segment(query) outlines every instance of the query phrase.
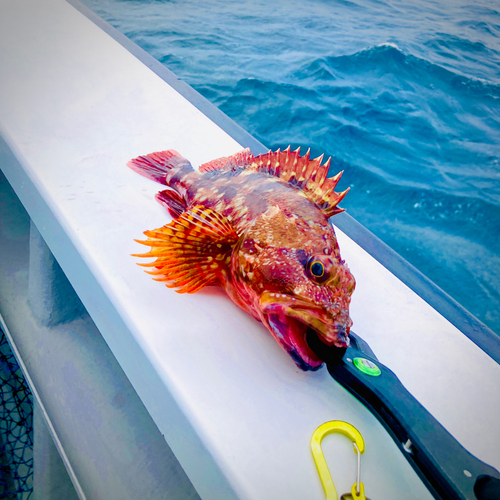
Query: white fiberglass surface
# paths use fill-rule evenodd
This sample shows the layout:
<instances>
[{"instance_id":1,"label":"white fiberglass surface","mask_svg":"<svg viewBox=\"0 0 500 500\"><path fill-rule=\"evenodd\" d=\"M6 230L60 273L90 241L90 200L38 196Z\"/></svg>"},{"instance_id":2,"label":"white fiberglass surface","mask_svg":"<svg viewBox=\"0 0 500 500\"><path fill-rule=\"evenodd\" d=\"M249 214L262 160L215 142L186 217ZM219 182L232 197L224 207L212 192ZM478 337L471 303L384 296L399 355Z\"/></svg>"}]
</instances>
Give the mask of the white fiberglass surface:
<instances>
[{"instance_id":1,"label":"white fiberglass surface","mask_svg":"<svg viewBox=\"0 0 500 500\"><path fill-rule=\"evenodd\" d=\"M375 418L332 380L324 368L315 373L302 373L274 341L262 325L234 306L221 291L212 287L193 295L180 295L151 280L129 255L145 249L133 241L145 230L162 226L171 219L153 197L161 186L127 169L125 162L138 155L169 148L176 149L195 165L237 152L241 147L156 75L66 2L59 0L13 2L2 0L0 22L0 67L8 69L0 73L0 131L18 157L26 174L70 240L80 258L77 272L70 268L58 244L58 234L51 234L33 208L30 213L80 295L98 327L157 424L197 488L204 473L189 466L190 457L182 454L182 438L176 431L188 422L202 441L209 455L240 499L319 498L324 497L309 450L309 440L315 428L327 420L345 420L355 425L367 440L363 462L363 478L369 498L432 498ZM357 285L352 304L354 328L415 395L473 453L498 468L500 464L496 451L500 443L495 397L500 388L500 367L346 236L339 234L342 255L356 276ZM349 490L355 478L355 455L345 438L332 437L324 446L339 490ZM110 334L109 315L92 297L92 286L103 290L127 326L121 338ZM24 184L12 185L30 212L30 200L23 198ZM180 412L169 413L168 398L174 400ZM157 374L149 380L141 372Z\"/></svg>"}]
</instances>

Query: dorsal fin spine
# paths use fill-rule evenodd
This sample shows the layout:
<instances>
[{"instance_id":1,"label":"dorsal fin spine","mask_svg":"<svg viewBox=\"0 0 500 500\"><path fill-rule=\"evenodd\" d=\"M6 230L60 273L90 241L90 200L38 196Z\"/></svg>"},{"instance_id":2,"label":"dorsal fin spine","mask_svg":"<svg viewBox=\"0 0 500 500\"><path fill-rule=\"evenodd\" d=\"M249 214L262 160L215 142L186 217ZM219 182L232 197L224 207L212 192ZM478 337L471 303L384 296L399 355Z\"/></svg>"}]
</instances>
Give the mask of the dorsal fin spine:
<instances>
[{"instance_id":1,"label":"dorsal fin spine","mask_svg":"<svg viewBox=\"0 0 500 500\"><path fill-rule=\"evenodd\" d=\"M320 185L322 185L324 181L327 177L331 161L331 157L329 157L329 158L325 164L319 167L315 176L314 180Z\"/></svg>"},{"instance_id":2,"label":"dorsal fin spine","mask_svg":"<svg viewBox=\"0 0 500 500\"><path fill-rule=\"evenodd\" d=\"M280 162L284 165L288 165L290 160L291 150L291 146L289 145L284 151L284 157L281 159L284 161ZM282 169L280 167L280 173Z\"/></svg>"},{"instance_id":3,"label":"dorsal fin spine","mask_svg":"<svg viewBox=\"0 0 500 500\"><path fill-rule=\"evenodd\" d=\"M309 184L311 177L315 176L321 164L322 159L324 155L322 155L310 161L309 160L309 164L304 166L304 173L300 180L300 188L305 188Z\"/></svg>"},{"instance_id":4,"label":"dorsal fin spine","mask_svg":"<svg viewBox=\"0 0 500 500\"><path fill-rule=\"evenodd\" d=\"M309 166L306 171L305 176L307 180L311 179L311 177L315 176L319 169L321 164L322 159L324 155L321 155L310 162Z\"/></svg>"},{"instance_id":5,"label":"dorsal fin spine","mask_svg":"<svg viewBox=\"0 0 500 500\"><path fill-rule=\"evenodd\" d=\"M347 194L350 191L350 187L347 187L344 191L338 194L338 199L337 203L339 203Z\"/></svg>"},{"instance_id":6,"label":"dorsal fin spine","mask_svg":"<svg viewBox=\"0 0 500 500\"><path fill-rule=\"evenodd\" d=\"M325 180L322 189L324 193L324 198L328 198L332 192L333 192L339 181L343 173L343 170L333 177Z\"/></svg>"},{"instance_id":7,"label":"dorsal fin spine","mask_svg":"<svg viewBox=\"0 0 500 500\"><path fill-rule=\"evenodd\" d=\"M293 184L295 187L297 184L296 180L297 178L298 168L300 157L300 146L294 151L295 157L293 164L289 165L287 170L288 176L287 174L288 179L287 180Z\"/></svg>"},{"instance_id":8,"label":"dorsal fin spine","mask_svg":"<svg viewBox=\"0 0 500 500\"><path fill-rule=\"evenodd\" d=\"M341 171L331 178L331 182L335 184L335 186L337 185L344 172L345 171Z\"/></svg>"},{"instance_id":9,"label":"dorsal fin spine","mask_svg":"<svg viewBox=\"0 0 500 500\"><path fill-rule=\"evenodd\" d=\"M294 159L292 170L294 170L295 172L296 167L297 167L300 156L300 145L295 151L295 161Z\"/></svg>"},{"instance_id":10,"label":"dorsal fin spine","mask_svg":"<svg viewBox=\"0 0 500 500\"><path fill-rule=\"evenodd\" d=\"M304 175L306 171L309 164L310 149L310 147L303 158L303 163L302 174Z\"/></svg>"}]
</instances>

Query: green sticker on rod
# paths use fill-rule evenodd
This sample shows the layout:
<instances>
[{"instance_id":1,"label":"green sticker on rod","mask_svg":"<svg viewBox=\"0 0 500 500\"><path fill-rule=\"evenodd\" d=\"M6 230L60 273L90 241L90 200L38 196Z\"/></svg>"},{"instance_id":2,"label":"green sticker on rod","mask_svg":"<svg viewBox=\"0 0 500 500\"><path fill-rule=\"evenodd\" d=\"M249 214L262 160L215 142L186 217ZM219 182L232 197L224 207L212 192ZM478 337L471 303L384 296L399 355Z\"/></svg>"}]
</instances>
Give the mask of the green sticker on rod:
<instances>
[{"instance_id":1,"label":"green sticker on rod","mask_svg":"<svg viewBox=\"0 0 500 500\"><path fill-rule=\"evenodd\" d=\"M357 369L366 374L372 376L378 376L382 373L378 366L369 360L364 358L356 357L358 358L354 358L353 362Z\"/></svg>"}]
</instances>

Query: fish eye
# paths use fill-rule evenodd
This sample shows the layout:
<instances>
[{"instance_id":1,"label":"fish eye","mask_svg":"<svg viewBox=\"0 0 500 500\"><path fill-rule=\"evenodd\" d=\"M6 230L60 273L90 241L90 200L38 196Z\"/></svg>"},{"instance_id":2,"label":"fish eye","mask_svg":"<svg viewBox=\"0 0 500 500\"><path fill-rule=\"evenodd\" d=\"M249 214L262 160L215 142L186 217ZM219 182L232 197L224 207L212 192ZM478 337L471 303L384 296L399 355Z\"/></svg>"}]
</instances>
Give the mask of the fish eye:
<instances>
[{"instance_id":1,"label":"fish eye","mask_svg":"<svg viewBox=\"0 0 500 500\"><path fill-rule=\"evenodd\" d=\"M306 265L306 271L310 278L319 283L323 283L329 278L331 265L329 257L321 255L315 256L309 259L308 263Z\"/></svg>"},{"instance_id":2,"label":"fish eye","mask_svg":"<svg viewBox=\"0 0 500 500\"><path fill-rule=\"evenodd\" d=\"M316 277L319 278L323 277L325 270L324 266L320 261L315 261L311 264L310 268L311 274Z\"/></svg>"}]
</instances>

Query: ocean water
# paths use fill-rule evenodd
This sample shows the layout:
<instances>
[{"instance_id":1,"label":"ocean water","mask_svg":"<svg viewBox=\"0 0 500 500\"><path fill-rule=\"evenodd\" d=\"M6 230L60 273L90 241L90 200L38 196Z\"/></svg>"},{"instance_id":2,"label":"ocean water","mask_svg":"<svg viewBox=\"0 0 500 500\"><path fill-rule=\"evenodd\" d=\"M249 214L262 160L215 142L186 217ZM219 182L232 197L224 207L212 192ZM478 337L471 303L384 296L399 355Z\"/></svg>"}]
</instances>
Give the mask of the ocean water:
<instances>
[{"instance_id":1,"label":"ocean water","mask_svg":"<svg viewBox=\"0 0 500 500\"><path fill-rule=\"evenodd\" d=\"M343 168L345 172L339 188L352 187L342 205L348 212L496 332L500 334L500 5L497 0L418 0L258 0L231 2L224 0L148 0L84 0L88 6L183 79L269 148L310 147L312 155L333 156L332 174Z\"/></svg>"}]
</instances>

